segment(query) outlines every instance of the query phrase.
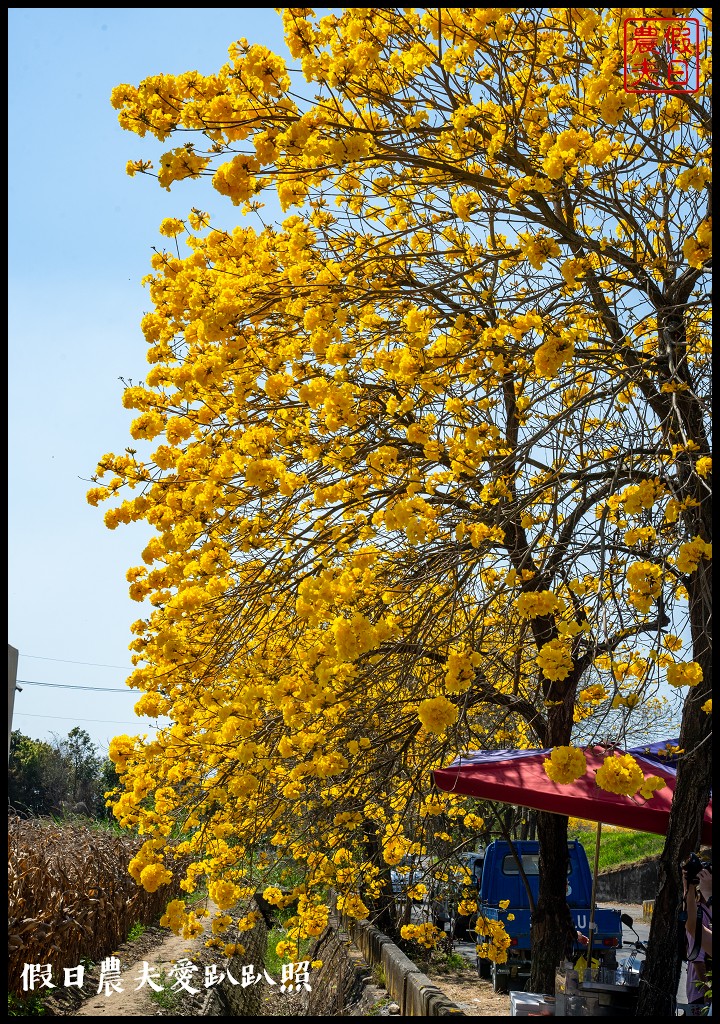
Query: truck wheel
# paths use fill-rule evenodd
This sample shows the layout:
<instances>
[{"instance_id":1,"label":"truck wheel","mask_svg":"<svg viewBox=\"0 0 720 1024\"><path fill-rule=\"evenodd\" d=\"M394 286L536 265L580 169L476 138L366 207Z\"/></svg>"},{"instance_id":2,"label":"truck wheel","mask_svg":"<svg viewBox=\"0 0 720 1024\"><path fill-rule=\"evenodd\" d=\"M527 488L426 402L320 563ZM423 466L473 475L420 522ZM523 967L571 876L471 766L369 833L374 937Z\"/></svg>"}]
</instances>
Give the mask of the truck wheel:
<instances>
[{"instance_id":1,"label":"truck wheel","mask_svg":"<svg viewBox=\"0 0 720 1024\"><path fill-rule=\"evenodd\" d=\"M477 973L480 978L489 979L491 975L491 962L486 958L477 958Z\"/></svg>"},{"instance_id":2,"label":"truck wheel","mask_svg":"<svg viewBox=\"0 0 720 1024\"><path fill-rule=\"evenodd\" d=\"M491 965L491 978L494 992L499 993L507 993L508 989L508 981L507 977L500 974L498 970L497 965L493 962Z\"/></svg>"}]
</instances>

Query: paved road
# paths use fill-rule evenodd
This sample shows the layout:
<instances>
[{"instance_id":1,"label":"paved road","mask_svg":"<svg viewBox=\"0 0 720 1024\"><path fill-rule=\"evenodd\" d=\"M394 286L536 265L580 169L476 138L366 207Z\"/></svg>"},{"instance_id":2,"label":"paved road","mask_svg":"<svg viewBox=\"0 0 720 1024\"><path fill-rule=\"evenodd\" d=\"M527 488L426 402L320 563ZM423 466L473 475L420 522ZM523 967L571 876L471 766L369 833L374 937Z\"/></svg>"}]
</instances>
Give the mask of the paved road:
<instances>
[{"instance_id":1,"label":"paved road","mask_svg":"<svg viewBox=\"0 0 720 1024\"><path fill-rule=\"evenodd\" d=\"M642 943L646 944L649 938L650 926L650 920L643 921L642 906L634 905L624 905L608 902L597 906L614 907L629 915L633 920L633 927ZM628 945L636 939L629 927L623 926L623 938L624 948L618 953L618 961L624 960L633 950ZM686 1003L686 965L683 961L676 999L681 1003ZM644 955L640 954L638 958L644 960Z\"/></svg>"}]
</instances>

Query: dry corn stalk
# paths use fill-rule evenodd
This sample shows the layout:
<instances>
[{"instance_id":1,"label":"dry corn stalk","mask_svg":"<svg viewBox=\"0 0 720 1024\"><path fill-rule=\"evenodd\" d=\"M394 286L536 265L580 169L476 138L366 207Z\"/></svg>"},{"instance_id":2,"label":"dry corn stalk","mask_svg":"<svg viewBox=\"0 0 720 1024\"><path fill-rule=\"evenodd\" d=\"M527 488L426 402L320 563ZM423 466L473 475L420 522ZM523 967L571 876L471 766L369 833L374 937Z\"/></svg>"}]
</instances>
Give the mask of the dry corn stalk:
<instances>
[{"instance_id":1,"label":"dry corn stalk","mask_svg":"<svg viewBox=\"0 0 720 1024\"><path fill-rule=\"evenodd\" d=\"M128 873L129 862L142 845L142 840L68 823L59 824L43 819L26 820L12 817L9 821L9 990L16 994L22 994L22 972L24 963L52 965L54 984L63 984L63 968L78 966L83 959L97 961L113 952L126 938L132 924L154 924L167 903L177 893L174 884L163 886L154 893L147 892L136 884Z\"/></svg>"}]
</instances>

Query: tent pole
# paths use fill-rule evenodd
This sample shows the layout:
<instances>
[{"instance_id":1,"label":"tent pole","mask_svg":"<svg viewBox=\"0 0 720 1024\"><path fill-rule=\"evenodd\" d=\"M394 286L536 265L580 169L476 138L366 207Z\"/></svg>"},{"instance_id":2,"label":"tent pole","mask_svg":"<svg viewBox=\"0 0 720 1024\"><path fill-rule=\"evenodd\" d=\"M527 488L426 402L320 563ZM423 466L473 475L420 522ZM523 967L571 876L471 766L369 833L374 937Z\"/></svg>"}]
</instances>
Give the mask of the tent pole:
<instances>
[{"instance_id":1,"label":"tent pole","mask_svg":"<svg viewBox=\"0 0 720 1024\"><path fill-rule=\"evenodd\" d=\"M591 899L589 933L589 939L587 955L587 964L589 970L592 966L592 951L595 926L595 906L600 846L602 823L597 821L596 838Z\"/></svg>"}]
</instances>

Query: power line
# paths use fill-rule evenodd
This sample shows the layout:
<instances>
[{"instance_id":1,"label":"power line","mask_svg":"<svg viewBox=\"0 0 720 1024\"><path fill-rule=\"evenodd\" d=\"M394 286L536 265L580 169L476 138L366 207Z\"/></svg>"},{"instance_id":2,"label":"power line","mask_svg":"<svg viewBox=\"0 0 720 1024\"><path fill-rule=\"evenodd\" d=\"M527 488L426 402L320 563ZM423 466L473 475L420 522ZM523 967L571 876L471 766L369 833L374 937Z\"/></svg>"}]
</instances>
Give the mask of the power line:
<instances>
[{"instance_id":1,"label":"power line","mask_svg":"<svg viewBox=\"0 0 720 1024\"><path fill-rule=\"evenodd\" d=\"M131 723L126 721L106 720L100 720L61 716L36 714L21 712L15 712L13 717L20 716L42 718L47 720L80 721L107 724L132 725L137 725L146 724L149 728L158 729L162 727L157 726L147 723L142 723L138 721Z\"/></svg>"},{"instance_id":2,"label":"power line","mask_svg":"<svg viewBox=\"0 0 720 1024\"><path fill-rule=\"evenodd\" d=\"M130 693L134 695L138 691L134 691L129 688L111 688L79 685L75 684L61 684L37 681L31 681L18 679L17 683L28 685L79 690L90 690L102 692L117 692Z\"/></svg>"},{"instance_id":3,"label":"power line","mask_svg":"<svg viewBox=\"0 0 720 1024\"><path fill-rule=\"evenodd\" d=\"M124 671L129 672L133 671L131 667L98 663L89 663L82 661L77 661L65 659L61 659L30 655L20 653L18 656L35 660L43 660L71 664L81 665L93 667L101 667L122 669Z\"/></svg>"}]
</instances>

